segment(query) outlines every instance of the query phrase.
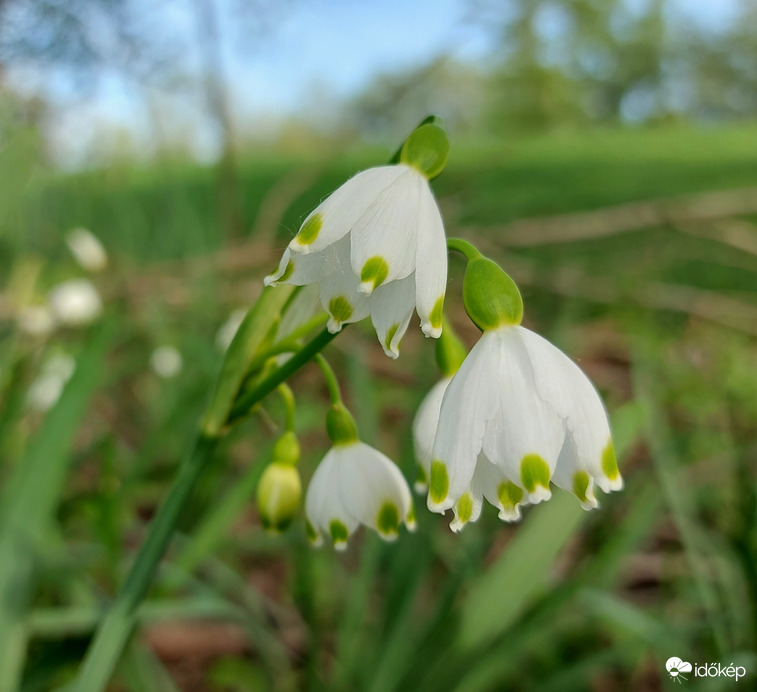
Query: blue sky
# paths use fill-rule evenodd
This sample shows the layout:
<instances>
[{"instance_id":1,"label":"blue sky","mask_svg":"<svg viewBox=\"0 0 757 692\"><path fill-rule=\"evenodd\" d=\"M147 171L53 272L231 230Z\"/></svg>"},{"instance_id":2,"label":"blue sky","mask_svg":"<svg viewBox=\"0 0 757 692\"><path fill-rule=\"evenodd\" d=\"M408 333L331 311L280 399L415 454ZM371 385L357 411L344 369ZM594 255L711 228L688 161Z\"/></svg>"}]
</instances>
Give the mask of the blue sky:
<instances>
[{"instance_id":1,"label":"blue sky","mask_svg":"<svg viewBox=\"0 0 757 692\"><path fill-rule=\"evenodd\" d=\"M465 20L471 0L287 0L269 0L275 18L266 37L250 36L250 45L238 50L247 37L230 8L241 0L213 0L220 10L222 36L227 49L223 58L236 116L246 128L267 131L281 115L296 113L318 100L318 95L345 98L360 91L376 74L412 68L443 54L474 60L487 55L490 38L486 28ZM151 130L150 117L139 89L116 74L105 75L98 88L85 98L73 92L59 73L17 73L15 82L24 88L40 90L50 98L55 114L50 136L61 160L76 165L93 151L99 151L118 128L148 153ZM217 151L217 136L203 124L202 100L155 91L152 95L164 113L170 133L189 133L197 157L210 160ZM732 19L738 0L672 0L675 13L686 15L696 23L716 29ZM196 27L192 2L164 0L170 19L168 30L185 31L191 36ZM650 0L627 0L627 5L641 14ZM186 71L191 73L199 64L199 53L187 58Z\"/></svg>"}]
</instances>

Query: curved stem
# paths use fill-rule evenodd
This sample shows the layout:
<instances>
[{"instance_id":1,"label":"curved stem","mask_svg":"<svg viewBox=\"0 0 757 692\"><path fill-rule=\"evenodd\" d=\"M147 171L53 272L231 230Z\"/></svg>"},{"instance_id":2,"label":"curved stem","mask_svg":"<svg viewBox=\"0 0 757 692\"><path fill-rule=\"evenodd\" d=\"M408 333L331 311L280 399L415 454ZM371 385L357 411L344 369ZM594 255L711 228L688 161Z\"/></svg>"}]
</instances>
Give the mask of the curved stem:
<instances>
[{"instance_id":1,"label":"curved stem","mask_svg":"<svg viewBox=\"0 0 757 692\"><path fill-rule=\"evenodd\" d=\"M247 414L252 407L277 388L279 384L283 382L309 361L336 337L339 332L332 334L327 330L323 330L297 352L281 366L274 371L255 387L239 396L232 407L226 423L230 425L237 422Z\"/></svg>"},{"instance_id":2,"label":"curved stem","mask_svg":"<svg viewBox=\"0 0 757 692\"><path fill-rule=\"evenodd\" d=\"M331 367L326 359L321 354L317 354L314 358L314 360L321 370L324 376L329 392L331 403L334 405L342 403L341 395L338 380L334 371Z\"/></svg>"},{"instance_id":3,"label":"curved stem","mask_svg":"<svg viewBox=\"0 0 757 692\"><path fill-rule=\"evenodd\" d=\"M294 394L290 387L285 382L279 385L277 390L281 397L285 407L286 415L286 419L285 430L288 432L294 432L295 416L295 399Z\"/></svg>"},{"instance_id":4,"label":"curved stem","mask_svg":"<svg viewBox=\"0 0 757 692\"><path fill-rule=\"evenodd\" d=\"M455 251L459 252L465 256L467 261L471 261L482 257L482 253L470 242L459 238L449 238L447 241L447 246L449 250Z\"/></svg>"},{"instance_id":5,"label":"curved stem","mask_svg":"<svg viewBox=\"0 0 757 692\"><path fill-rule=\"evenodd\" d=\"M80 692L97 692L105 687L134 627L137 609L146 596L162 558L168 547L177 522L221 438L223 427L239 420L256 404L282 384L290 376L309 361L337 336L324 329L291 358L267 377L253 389L237 397L218 434L208 434L207 428L198 434L191 452L185 459L164 503L160 507L151 524L148 534L115 599L98 628L87 652L78 678L72 688Z\"/></svg>"}]
</instances>

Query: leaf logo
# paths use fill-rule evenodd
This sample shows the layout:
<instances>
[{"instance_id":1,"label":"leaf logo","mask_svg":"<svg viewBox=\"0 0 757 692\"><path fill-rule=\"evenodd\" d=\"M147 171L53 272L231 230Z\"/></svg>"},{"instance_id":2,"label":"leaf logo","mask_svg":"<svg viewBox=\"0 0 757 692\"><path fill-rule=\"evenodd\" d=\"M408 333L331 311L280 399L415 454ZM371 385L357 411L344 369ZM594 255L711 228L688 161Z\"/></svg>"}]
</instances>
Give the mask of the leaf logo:
<instances>
[{"instance_id":1,"label":"leaf logo","mask_svg":"<svg viewBox=\"0 0 757 692\"><path fill-rule=\"evenodd\" d=\"M670 657L666 663L666 670L675 682L679 682L682 680L687 680L687 677L682 674L692 672L692 664L677 657Z\"/></svg>"}]
</instances>

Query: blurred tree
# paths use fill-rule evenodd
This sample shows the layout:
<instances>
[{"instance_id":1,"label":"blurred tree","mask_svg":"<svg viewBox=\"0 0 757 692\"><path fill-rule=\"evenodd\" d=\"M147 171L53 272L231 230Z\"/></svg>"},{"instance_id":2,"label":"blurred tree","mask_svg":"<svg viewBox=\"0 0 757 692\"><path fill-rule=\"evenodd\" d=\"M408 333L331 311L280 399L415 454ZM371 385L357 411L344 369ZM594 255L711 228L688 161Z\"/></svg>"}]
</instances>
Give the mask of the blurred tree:
<instances>
[{"instance_id":1,"label":"blurred tree","mask_svg":"<svg viewBox=\"0 0 757 692\"><path fill-rule=\"evenodd\" d=\"M616 0L471 0L469 7L473 21L490 29L495 37L497 66L492 75L488 120L493 129L541 129L580 124L587 121L608 121L645 122L688 115L711 117L753 116L757 111L757 8L748 0L740 1L740 19L719 30L697 26L669 0L649 0L643 3Z\"/></svg>"},{"instance_id":2,"label":"blurred tree","mask_svg":"<svg viewBox=\"0 0 757 692\"><path fill-rule=\"evenodd\" d=\"M88 93L97 89L104 77L115 74L132 89L134 102L142 102L156 134L162 133L154 92L156 88L178 92L199 101L217 135L219 208L223 226L234 236L243 230L241 199L235 160L236 142L230 92L224 62L232 54L240 58L248 56L267 35L290 3L271 0L173 0L163 3L154 3L147 0L4 0L0 5L0 79L6 68L32 66L40 68L66 84L67 91Z\"/></svg>"}]
</instances>

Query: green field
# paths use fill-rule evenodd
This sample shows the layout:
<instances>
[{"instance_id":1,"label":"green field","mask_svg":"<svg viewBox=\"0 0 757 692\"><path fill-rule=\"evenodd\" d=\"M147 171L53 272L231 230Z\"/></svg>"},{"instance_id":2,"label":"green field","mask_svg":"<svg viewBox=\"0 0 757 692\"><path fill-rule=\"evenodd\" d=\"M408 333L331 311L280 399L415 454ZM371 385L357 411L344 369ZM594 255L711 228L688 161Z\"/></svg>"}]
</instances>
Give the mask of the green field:
<instances>
[{"instance_id":1,"label":"green field","mask_svg":"<svg viewBox=\"0 0 757 692\"><path fill-rule=\"evenodd\" d=\"M672 128L563 134L513 141L455 142L446 172L434 184L449 233L479 242L522 286L527 323L578 360L605 397L627 490L604 498L600 510L585 514L565 492L526 512L522 525L502 525L492 510L457 536L416 497L419 530L389 545L364 531L344 555L307 546L302 516L280 537L261 531L253 493L284 412L278 400L230 433L212 460L140 616L140 627L118 669L114 690L461 690L657 690L672 686L663 666L669 657L745 666L753 680L757 670L757 487L755 483L757 405L757 125L724 129ZM233 309L251 305L286 243L310 209L355 171L386 161L391 148L289 155L248 152L239 167L241 230L223 222L215 170L173 162L139 168L131 165L63 176L30 159L35 145L20 138L0 154L0 459L0 641L12 642L0 658L0 690L48 691L70 680L184 453L222 361L215 334ZM346 330L328 351L364 438L396 460L410 481L415 476L410 427L415 409L436 378L431 345L411 327L398 362L387 360L366 323ZM58 332L48 340L28 339L14 327L15 306L43 297L56 281L83 274L68 254L62 234L82 225L100 237L112 260L107 273L93 277L105 300L105 315L95 326ZM294 378L304 480L329 446L322 424L328 393L312 365ZM26 393L48 357L65 350L79 362L58 403L45 414L29 409ZM469 347L478 336L461 309L462 262L450 261L449 317ZM176 378L160 379L150 367L150 353L164 343L178 347L185 364ZM699 689L732 689L726 679L704 681ZM23 527L24 541L13 540L12 527Z\"/></svg>"}]
</instances>

